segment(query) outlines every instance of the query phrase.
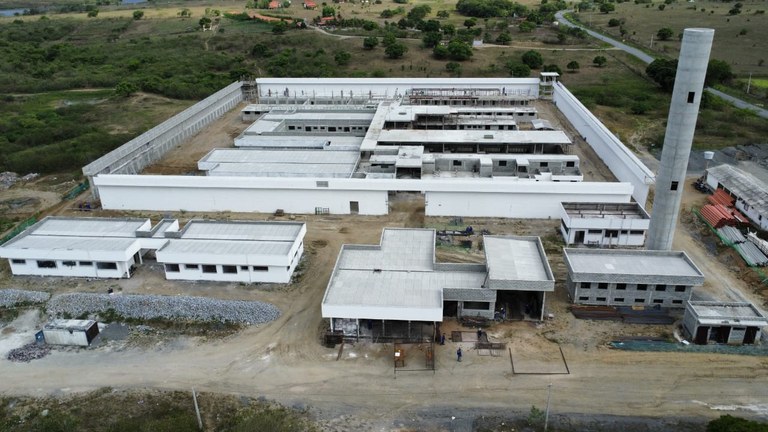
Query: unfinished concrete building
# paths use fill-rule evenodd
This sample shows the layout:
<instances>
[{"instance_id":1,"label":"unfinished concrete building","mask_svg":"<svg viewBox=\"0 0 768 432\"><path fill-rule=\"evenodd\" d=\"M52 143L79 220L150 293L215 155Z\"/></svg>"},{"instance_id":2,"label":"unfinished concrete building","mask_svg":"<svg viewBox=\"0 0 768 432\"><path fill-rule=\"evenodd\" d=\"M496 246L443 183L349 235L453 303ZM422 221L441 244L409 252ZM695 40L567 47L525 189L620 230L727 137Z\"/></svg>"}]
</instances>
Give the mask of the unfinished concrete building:
<instances>
[{"instance_id":1,"label":"unfinished concrete building","mask_svg":"<svg viewBox=\"0 0 768 432\"><path fill-rule=\"evenodd\" d=\"M683 322L683 328L687 336L696 344L716 343L737 345L748 344L755 344L760 341L762 328L768 325L768 321L753 304L745 303L737 303L702 301L688 301L686 307Z\"/></svg>"},{"instance_id":2,"label":"unfinished concrete building","mask_svg":"<svg viewBox=\"0 0 768 432\"><path fill-rule=\"evenodd\" d=\"M567 245L583 245L605 247L643 246L650 221L650 217L643 207L636 203L569 203L563 202L562 209L560 231Z\"/></svg>"},{"instance_id":3,"label":"unfinished concrete building","mask_svg":"<svg viewBox=\"0 0 768 432\"><path fill-rule=\"evenodd\" d=\"M444 316L469 316L493 319L497 311L506 307L510 318L542 319L546 292L554 291L554 279L539 239L535 237L484 236L487 264L438 263L435 259L435 231L426 229L400 229L388 228L383 231L380 245L343 245L322 302L322 316L329 320L331 332L340 333L347 337L386 340L390 338L411 338L433 337L435 324L443 321Z\"/></svg>"},{"instance_id":4,"label":"unfinished concrete building","mask_svg":"<svg viewBox=\"0 0 768 432\"><path fill-rule=\"evenodd\" d=\"M582 249L564 248L564 259L568 273L566 285L571 300L576 304L586 305L659 307L670 308L684 308L694 288L703 285L705 277L684 251L673 251L621 250L599 249Z\"/></svg>"},{"instance_id":5,"label":"unfinished concrete building","mask_svg":"<svg viewBox=\"0 0 768 432\"><path fill-rule=\"evenodd\" d=\"M539 78L385 79L263 79L241 83L242 97L257 101L241 110L242 120L253 122L233 143L238 149L215 149L199 161L200 175L135 175L131 159L143 164L148 154L155 155L168 144L156 138L163 129L174 136L185 123L174 120L135 140L144 144L119 149L83 169L92 181L104 209L170 211L225 211L356 214L380 215L389 212L389 194L400 192L423 193L427 215L550 218L559 217L559 202L629 202L633 197L642 204L654 176L552 76ZM573 144L574 135L539 117L538 107L541 88L546 88L561 112L618 177L619 182L585 182ZM230 101L231 91L217 95ZM216 97L210 104L220 104Z\"/></svg>"}]
</instances>

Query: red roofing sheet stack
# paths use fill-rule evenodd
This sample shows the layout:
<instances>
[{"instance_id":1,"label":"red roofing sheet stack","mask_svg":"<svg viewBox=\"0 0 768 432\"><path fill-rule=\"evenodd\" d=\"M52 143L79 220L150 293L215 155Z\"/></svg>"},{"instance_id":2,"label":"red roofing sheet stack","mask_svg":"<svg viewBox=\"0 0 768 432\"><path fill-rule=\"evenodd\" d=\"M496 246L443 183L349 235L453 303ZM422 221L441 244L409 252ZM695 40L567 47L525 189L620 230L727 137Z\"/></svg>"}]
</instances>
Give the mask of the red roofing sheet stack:
<instances>
[{"instance_id":1,"label":"red roofing sheet stack","mask_svg":"<svg viewBox=\"0 0 768 432\"><path fill-rule=\"evenodd\" d=\"M717 189L713 194L707 197L708 203L715 205L719 204L728 207L733 207L735 203L735 199L722 189Z\"/></svg>"},{"instance_id":2,"label":"red roofing sheet stack","mask_svg":"<svg viewBox=\"0 0 768 432\"><path fill-rule=\"evenodd\" d=\"M715 228L720 228L725 225L733 225L737 224L737 219L732 214L732 210L722 205L718 204L719 205L706 205L701 208L700 215L706 220L708 224Z\"/></svg>"}]
</instances>

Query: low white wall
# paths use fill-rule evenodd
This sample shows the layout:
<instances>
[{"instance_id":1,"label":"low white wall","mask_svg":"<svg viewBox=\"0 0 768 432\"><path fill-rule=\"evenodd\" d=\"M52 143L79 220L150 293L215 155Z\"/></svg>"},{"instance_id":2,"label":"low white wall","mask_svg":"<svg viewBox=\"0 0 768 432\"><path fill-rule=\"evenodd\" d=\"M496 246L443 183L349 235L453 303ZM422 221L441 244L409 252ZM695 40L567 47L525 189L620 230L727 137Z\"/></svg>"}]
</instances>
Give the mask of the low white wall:
<instances>
[{"instance_id":1,"label":"low white wall","mask_svg":"<svg viewBox=\"0 0 768 432\"><path fill-rule=\"evenodd\" d=\"M553 101L557 107L593 149L613 173L619 181L631 183L634 187L633 198L645 208L650 185L655 182L655 174L649 169L612 133L561 83L557 82L554 86Z\"/></svg>"},{"instance_id":2,"label":"low white wall","mask_svg":"<svg viewBox=\"0 0 768 432\"><path fill-rule=\"evenodd\" d=\"M350 214L350 201L358 202L359 214L383 215L388 213L388 195L390 191L406 191L426 193L426 214L430 216L458 216L536 218L560 218L561 202L630 202L633 186L628 183L594 183L590 182L568 183L521 181L498 181L491 179L431 180L377 179L346 179L262 178L146 175L137 176L117 175L100 175L93 180L101 193L103 209L122 210L176 211L181 210L211 212L229 211L238 212L273 212L278 208L290 213L314 214L316 208L327 208L330 214Z\"/></svg>"},{"instance_id":3,"label":"low white wall","mask_svg":"<svg viewBox=\"0 0 768 432\"><path fill-rule=\"evenodd\" d=\"M561 202L629 202L632 194L632 186L625 183L553 183L557 187L562 187L560 191L542 187L547 185L540 183L532 183L528 189L504 192L460 192L426 191L426 216L502 217L511 218L559 218Z\"/></svg>"}]
</instances>

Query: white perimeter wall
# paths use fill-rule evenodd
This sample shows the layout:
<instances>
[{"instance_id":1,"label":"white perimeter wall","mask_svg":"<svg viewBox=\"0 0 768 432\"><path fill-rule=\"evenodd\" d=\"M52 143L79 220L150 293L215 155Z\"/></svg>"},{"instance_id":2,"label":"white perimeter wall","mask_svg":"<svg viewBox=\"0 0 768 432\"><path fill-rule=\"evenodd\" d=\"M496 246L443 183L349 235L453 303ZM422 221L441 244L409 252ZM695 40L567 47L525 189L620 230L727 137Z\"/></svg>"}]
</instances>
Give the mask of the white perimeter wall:
<instances>
[{"instance_id":1,"label":"white perimeter wall","mask_svg":"<svg viewBox=\"0 0 768 432\"><path fill-rule=\"evenodd\" d=\"M490 179L448 180L321 179L287 178L283 179L230 177L131 175L99 175L94 180L100 192L103 208L113 210L186 211L218 212L223 211L246 212L273 212L278 208L290 213L314 214L316 207L327 208L331 214L350 214L350 201L358 202L359 214L383 215L388 213L388 195L390 191L426 192L426 215L431 216L463 216L529 218L560 218L561 202L629 202L634 188L628 183L586 182L572 183L513 181L498 181Z\"/></svg>"},{"instance_id":2,"label":"white perimeter wall","mask_svg":"<svg viewBox=\"0 0 768 432\"><path fill-rule=\"evenodd\" d=\"M539 92L539 78L453 78L449 79L431 78L364 78L360 79L340 78L261 78L256 80L260 97L279 96L285 96L287 91L289 97L314 96L336 97L345 96L368 97L401 95L413 88L497 89L501 90L508 95L522 95L538 98Z\"/></svg>"},{"instance_id":3,"label":"white perimeter wall","mask_svg":"<svg viewBox=\"0 0 768 432\"><path fill-rule=\"evenodd\" d=\"M619 181L631 183L634 187L633 197L641 206L645 207L650 185L655 181L655 175L613 134L561 83L557 82L554 86L553 101L557 107L588 143L613 173Z\"/></svg>"}]
</instances>

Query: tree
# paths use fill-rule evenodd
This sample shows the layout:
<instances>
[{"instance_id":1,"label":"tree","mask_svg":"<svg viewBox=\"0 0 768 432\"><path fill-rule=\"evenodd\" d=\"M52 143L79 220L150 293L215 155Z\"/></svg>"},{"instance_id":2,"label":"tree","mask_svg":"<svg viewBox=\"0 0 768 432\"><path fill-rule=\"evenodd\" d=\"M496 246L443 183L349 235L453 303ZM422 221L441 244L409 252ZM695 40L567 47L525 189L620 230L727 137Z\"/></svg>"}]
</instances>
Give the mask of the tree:
<instances>
[{"instance_id":1,"label":"tree","mask_svg":"<svg viewBox=\"0 0 768 432\"><path fill-rule=\"evenodd\" d=\"M514 60L510 60L506 65L508 72L514 77L526 77L530 76L531 69L527 65Z\"/></svg>"},{"instance_id":2,"label":"tree","mask_svg":"<svg viewBox=\"0 0 768 432\"><path fill-rule=\"evenodd\" d=\"M660 11L664 11L666 7L666 4L660 4L659 3L658 8Z\"/></svg>"},{"instance_id":3,"label":"tree","mask_svg":"<svg viewBox=\"0 0 768 432\"><path fill-rule=\"evenodd\" d=\"M456 31L455 25L448 23L445 24L440 27L442 31L445 36L450 38L451 37L455 35Z\"/></svg>"},{"instance_id":4,"label":"tree","mask_svg":"<svg viewBox=\"0 0 768 432\"><path fill-rule=\"evenodd\" d=\"M563 73L559 66L555 64L551 64L543 67L542 70L545 72L555 72L561 75Z\"/></svg>"},{"instance_id":5,"label":"tree","mask_svg":"<svg viewBox=\"0 0 768 432\"><path fill-rule=\"evenodd\" d=\"M677 60L656 59L646 67L646 74L666 91L670 93L673 89L677 65Z\"/></svg>"},{"instance_id":6,"label":"tree","mask_svg":"<svg viewBox=\"0 0 768 432\"><path fill-rule=\"evenodd\" d=\"M141 20L144 16L144 12L140 10L137 10L133 12L133 19L136 20Z\"/></svg>"},{"instance_id":7,"label":"tree","mask_svg":"<svg viewBox=\"0 0 768 432\"><path fill-rule=\"evenodd\" d=\"M345 66L349 64L351 60L352 56L350 52L344 51L340 51L335 54L334 59L338 66Z\"/></svg>"},{"instance_id":8,"label":"tree","mask_svg":"<svg viewBox=\"0 0 768 432\"><path fill-rule=\"evenodd\" d=\"M431 11L431 7L427 5L418 5L413 8L408 12L407 17L410 20L416 22L424 19Z\"/></svg>"},{"instance_id":9,"label":"tree","mask_svg":"<svg viewBox=\"0 0 768 432\"><path fill-rule=\"evenodd\" d=\"M599 9L601 13L607 14L611 12L615 11L615 6L613 3L605 2L600 5Z\"/></svg>"},{"instance_id":10,"label":"tree","mask_svg":"<svg viewBox=\"0 0 768 432\"><path fill-rule=\"evenodd\" d=\"M436 16L439 18L443 19L448 18L450 17L450 13L446 10L441 10L437 12Z\"/></svg>"},{"instance_id":11,"label":"tree","mask_svg":"<svg viewBox=\"0 0 768 432\"><path fill-rule=\"evenodd\" d=\"M717 84L724 84L732 80L734 76L730 65L726 62L721 60L711 59L708 64L705 81L705 86L711 86Z\"/></svg>"},{"instance_id":12,"label":"tree","mask_svg":"<svg viewBox=\"0 0 768 432\"><path fill-rule=\"evenodd\" d=\"M463 25L469 29L477 24L477 20L474 18L469 18L464 21Z\"/></svg>"},{"instance_id":13,"label":"tree","mask_svg":"<svg viewBox=\"0 0 768 432\"><path fill-rule=\"evenodd\" d=\"M366 50L372 50L378 46L379 42L378 38L375 36L372 36L364 38L363 43L363 48Z\"/></svg>"},{"instance_id":14,"label":"tree","mask_svg":"<svg viewBox=\"0 0 768 432\"><path fill-rule=\"evenodd\" d=\"M706 432L768 432L768 426L767 424L728 415L725 415L709 422L706 429Z\"/></svg>"},{"instance_id":15,"label":"tree","mask_svg":"<svg viewBox=\"0 0 768 432\"><path fill-rule=\"evenodd\" d=\"M321 12L322 17L334 17L336 13L336 9L331 6L323 6Z\"/></svg>"},{"instance_id":16,"label":"tree","mask_svg":"<svg viewBox=\"0 0 768 432\"><path fill-rule=\"evenodd\" d=\"M593 64L598 67L603 67L607 62L607 58L603 56L596 56L593 60Z\"/></svg>"},{"instance_id":17,"label":"tree","mask_svg":"<svg viewBox=\"0 0 768 432\"><path fill-rule=\"evenodd\" d=\"M656 35L659 40L666 41L670 39L674 34L673 30L665 27L658 30Z\"/></svg>"},{"instance_id":18,"label":"tree","mask_svg":"<svg viewBox=\"0 0 768 432\"><path fill-rule=\"evenodd\" d=\"M210 18L206 17L202 17L199 21L199 23L200 27L204 30L211 27L212 21Z\"/></svg>"},{"instance_id":19,"label":"tree","mask_svg":"<svg viewBox=\"0 0 768 432\"><path fill-rule=\"evenodd\" d=\"M120 81L115 88L115 92L117 96L123 97L125 98L130 96L139 90L138 86L132 82L124 81Z\"/></svg>"},{"instance_id":20,"label":"tree","mask_svg":"<svg viewBox=\"0 0 768 432\"><path fill-rule=\"evenodd\" d=\"M438 32L427 32L423 34L422 40L424 47L428 48L432 48L439 44L442 39L442 34Z\"/></svg>"},{"instance_id":21,"label":"tree","mask_svg":"<svg viewBox=\"0 0 768 432\"><path fill-rule=\"evenodd\" d=\"M450 62L446 64L446 70L453 75L460 77L461 75L462 70L462 66L460 63L454 62Z\"/></svg>"},{"instance_id":22,"label":"tree","mask_svg":"<svg viewBox=\"0 0 768 432\"><path fill-rule=\"evenodd\" d=\"M447 48L449 56L452 60L461 61L467 60L472 57L473 53L472 46L464 41L458 39L454 39L449 42Z\"/></svg>"},{"instance_id":23,"label":"tree","mask_svg":"<svg viewBox=\"0 0 768 432\"><path fill-rule=\"evenodd\" d=\"M523 63L532 69L539 69L543 64L543 59L540 53L533 50L529 50L523 54L521 58Z\"/></svg>"},{"instance_id":24,"label":"tree","mask_svg":"<svg viewBox=\"0 0 768 432\"><path fill-rule=\"evenodd\" d=\"M527 33L531 32L536 29L536 23L529 21L524 21L519 24L518 29L522 32Z\"/></svg>"},{"instance_id":25,"label":"tree","mask_svg":"<svg viewBox=\"0 0 768 432\"><path fill-rule=\"evenodd\" d=\"M97 9L93 9L89 11L88 10L87 17L90 18L94 18L98 16L99 10Z\"/></svg>"},{"instance_id":26,"label":"tree","mask_svg":"<svg viewBox=\"0 0 768 432\"><path fill-rule=\"evenodd\" d=\"M574 61L569 62L566 66L566 67L569 71L573 73L580 69L580 66L578 62L574 60Z\"/></svg>"},{"instance_id":27,"label":"tree","mask_svg":"<svg viewBox=\"0 0 768 432\"><path fill-rule=\"evenodd\" d=\"M396 42L389 45L385 48L385 53L388 58L393 59L397 59L403 57L407 53L408 49L406 45L400 42Z\"/></svg>"},{"instance_id":28,"label":"tree","mask_svg":"<svg viewBox=\"0 0 768 432\"><path fill-rule=\"evenodd\" d=\"M609 20L608 25L610 27L617 27L621 25L621 21L619 19L613 18Z\"/></svg>"},{"instance_id":29,"label":"tree","mask_svg":"<svg viewBox=\"0 0 768 432\"><path fill-rule=\"evenodd\" d=\"M184 8L177 14L181 17L184 18L191 17L192 14L190 9Z\"/></svg>"},{"instance_id":30,"label":"tree","mask_svg":"<svg viewBox=\"0 0 768 432\"><path fill-rule=\"evenodd\" d=\"M286 32L288 28L288 24L284 21L280 20L282 21L275 22L272 26L272 33L278 35L282 34Z\"/></svg>"},{"instance_id":31,"label":"tree","mask_svg":"<svg viewBox=\"0 0 768 432\"><path fill-rule=\"evenodd\" d=\"M448 58L449 54L448 48L446 46L442 45L436 45L433 50L433 54L436 59L444 59Z\"/></svg>"},{"instance_id":32,"label":"tree","mask_svg":"<svg viewBox=\"0 0 768 432\"><path fill-rule=\"evenodd\" d=\"M389 31L384 37L382 42L383 46L387 47L398 42L396 37L394 33L390 32Z\"/></svg>"},{"instance_id":33,"label":"tree","mask_svg":"<svg viewBox=\"0 0 768 432\"><path fill-rule=\"evenodd\" d=\"M512 39L511 34L507 31L502 31L497 37L495 42L498 44L504 45L508 45L511 43Z\"/></svg>"}]
</instances>

